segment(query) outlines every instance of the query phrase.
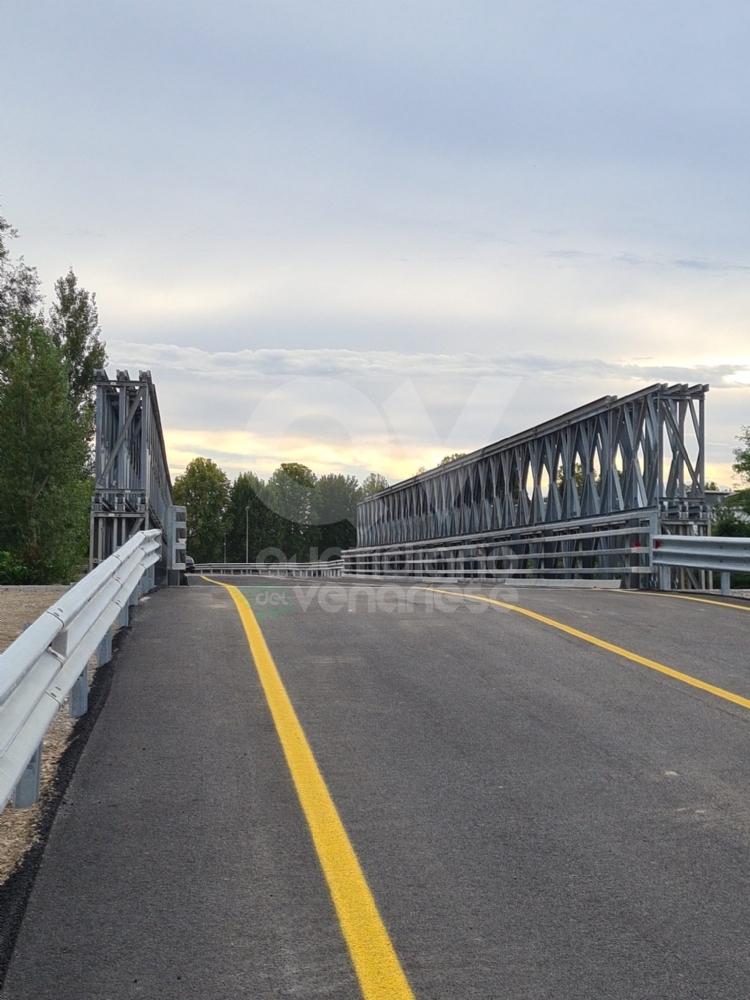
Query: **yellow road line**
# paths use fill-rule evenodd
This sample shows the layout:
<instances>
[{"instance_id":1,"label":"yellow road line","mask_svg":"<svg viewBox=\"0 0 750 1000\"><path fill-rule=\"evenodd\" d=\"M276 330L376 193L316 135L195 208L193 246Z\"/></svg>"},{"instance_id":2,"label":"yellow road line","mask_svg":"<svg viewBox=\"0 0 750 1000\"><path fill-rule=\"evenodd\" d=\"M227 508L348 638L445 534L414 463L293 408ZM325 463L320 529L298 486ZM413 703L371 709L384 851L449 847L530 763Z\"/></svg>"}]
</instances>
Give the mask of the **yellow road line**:
<instances>
[{"instance_id":1,"label":"yellow road line","mask_svg":"<svg viewBox=\"0 0 750 1000\"><path fill-rule=\"evenodd\" d=\"M664 598L684 600L708 604L732 609L745 612L750 612L750 605L746 606L728 603L724 601L695 597L686 595L661 592L657 592L630 590L614 590L611 592L622 595L639 596L653 598Z\"/></svg>"},{"instance_id":2,"label":"yellow road line","mask_svg":"<svg viewBox=\"0 0 750 1000\"><path fill-rule=\"evenodd\" d=\"M341 927L365 1000L415 1000L355 853L292 705L253 612L237 587L210 580L228 590L239 612L261 682L336 910Z\"/></svg>"},{"instance_id":3,"label":"yellow road line","mask_svg":"<svg viewBox=\"0 0 750 1000\"><path fill-rule=\"evenodd\" d=\"M421 589L488 603L518 613L566 633L621 657L625 658L745 708L750 709L750 699L748 699L657 662L641 656L622 647L612 644L560 622L519 606L478 595L457 592L429 587L422 587Z\"/></svg>"}]
</instances>

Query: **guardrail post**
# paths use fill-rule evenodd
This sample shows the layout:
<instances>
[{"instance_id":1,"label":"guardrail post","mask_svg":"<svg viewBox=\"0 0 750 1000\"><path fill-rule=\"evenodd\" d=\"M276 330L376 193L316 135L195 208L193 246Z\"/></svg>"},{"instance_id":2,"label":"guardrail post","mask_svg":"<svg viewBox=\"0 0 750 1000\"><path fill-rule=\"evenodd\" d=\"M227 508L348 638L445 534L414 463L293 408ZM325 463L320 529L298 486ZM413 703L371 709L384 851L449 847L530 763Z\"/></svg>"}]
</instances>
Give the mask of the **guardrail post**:
<instances>
[{"instance_id":1,"label":"guardrail post","mask_svg":"<svg viewBox=\"0 0 750 1000\"><path fill-rule=\"evenodd\" d=\"M663 591L667 591L671 590L671 567L662 565L658 566L659 576L659 589Z\"/></svg>"},{"instance_id":2,"label":"guardrail post","mask_svg":"<svg viewBox=\"0 0 750 1000\"><path fill-rule=\"evenodd\" d=\"M110 662L112 658L112 637L111 632L108 631L100 643L97 650L97 667L100 667Z\"/></svg>"},{"instance_id":3,"label":"guardrail post","mask_svg":"<svg viewBox=\"0 0 750 1000\"><path fill-rule=\"evenodd\" d=\"M721 592L722 596L730 596L730 573L727 571L721 571Z\"/></svg>"},{"instance_id":4,"label":"guardrail post","mask_svg":"<svg viewBox=\"0 0 750 1000\"><path fill-rule=\"evenodd\" d=\"M18 809L31 807L39 800L40 794L41 760L41 754L42 748L40 744L32 756L15 788L13 801L14 807Z\"/></svg>"},{"instance_id":5,"label":"guardrail post","mask_svg":"<svg viewBox=\"0 0 750 1000\"><path fill-rule=\"evenodd\" d=\"M129 608L130 606L129 601L126 601L121 610L117 618L117 629L126 628L129 626Z\"/></svg>"},{"instance_id":6,"label":"guardrail post","mask_svg":"<svg viewBox=\"0 0 750 1000\"><path fill-rule=\"evenodd\" d=\"M69 696L69 714L71 718L78 718L87 713L88 705L88 665L86 665L71 689Z\"/></svg>"}]
</instances>

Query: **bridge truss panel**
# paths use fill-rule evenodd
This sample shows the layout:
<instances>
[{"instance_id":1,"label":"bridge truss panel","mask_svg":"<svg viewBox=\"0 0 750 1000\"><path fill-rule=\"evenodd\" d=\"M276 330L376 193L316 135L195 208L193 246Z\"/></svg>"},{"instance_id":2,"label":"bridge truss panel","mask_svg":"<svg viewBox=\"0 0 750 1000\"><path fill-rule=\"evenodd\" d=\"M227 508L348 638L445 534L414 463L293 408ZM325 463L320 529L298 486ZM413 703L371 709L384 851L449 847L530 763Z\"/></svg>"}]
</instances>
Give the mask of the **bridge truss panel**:
<instances>
[{"instance_id":1,"label":"bridge truss panel","mask_svg":"<svg viewBox=\"0 0 750 1000\"><path fill-rule=\"evenodd\" d=\"M708 520L704 478L705 446L704 422L707 385L657 384L622 398L607 396L557 418L382 491L357 505L357 549L368 548L531 528L541 528L593 518L621 517L623 513L658 510L661 531L683 531L688 523L704 534Z\"/></svg>"},{"instance_id":2,"label":"bridge truss panel","mask_svg":"<svg viewBox=\"0 0 750 1000\"><path fill-rule=\"evenodd\" d=\"M140 372L137 380L131 379L127 371L118 371L116 380L110 380L104 370L97 373L96 396L95 485L92 505L90 559L91 568L105 559L139 531L156 527L162 529L163 539L162 563L166 567L169 558L170 509L172 505L172 490L156 392L149 372Z\"/></svg>"}]
</instances>

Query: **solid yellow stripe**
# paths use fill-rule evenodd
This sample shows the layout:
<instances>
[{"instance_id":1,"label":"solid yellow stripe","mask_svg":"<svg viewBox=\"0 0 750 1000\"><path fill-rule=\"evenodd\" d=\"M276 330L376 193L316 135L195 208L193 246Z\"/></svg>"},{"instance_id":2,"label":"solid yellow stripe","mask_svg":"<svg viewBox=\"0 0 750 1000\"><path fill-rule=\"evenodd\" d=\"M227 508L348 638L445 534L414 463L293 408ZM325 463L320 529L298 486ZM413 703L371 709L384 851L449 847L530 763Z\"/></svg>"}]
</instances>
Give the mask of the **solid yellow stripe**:
<instances>
[{"instance_id":1,"label":"solid yellow stripe","mask_svg":"<svg viewBox=\"0 0 750 1000\"><path fill-rule=\"evenodd\" d=\"M528 617L580 639L598 647L642 665L740 706L750 709L750 700L654 661L567 625L524 608L478 595L450 591L437 588L423 587L421 589L483 602L501 607Z\"/></svg>"},{"instance_id":2,"label":"solid yellow stripe","mask_svg":"<svg viewBox=\"0 0 750 1000\"><path fill-rule=\"evenodd\" d=\"M403 971L357 858L297 717L253 612L239 590L231 585L219 584L229 591L239 612L256 666L331 895L341 927L365 1000L415 1000Z\"/></svg>"},{"instance_id":3,"label":"solid yellow stripe","mask_svg":"<svg viewBox=\"0 0 750 1000\"><path fill-rule=\"evenodd\" d=\"M745 606L707 598L702 598L679 594L675 594L660 592L654 592L631 590L616 590L611 592L621 595L649 597L650 598L665 598L691 601L729 608L740 611L746 612L750 612L750 606Z\"/></svg>"}]
</instances>

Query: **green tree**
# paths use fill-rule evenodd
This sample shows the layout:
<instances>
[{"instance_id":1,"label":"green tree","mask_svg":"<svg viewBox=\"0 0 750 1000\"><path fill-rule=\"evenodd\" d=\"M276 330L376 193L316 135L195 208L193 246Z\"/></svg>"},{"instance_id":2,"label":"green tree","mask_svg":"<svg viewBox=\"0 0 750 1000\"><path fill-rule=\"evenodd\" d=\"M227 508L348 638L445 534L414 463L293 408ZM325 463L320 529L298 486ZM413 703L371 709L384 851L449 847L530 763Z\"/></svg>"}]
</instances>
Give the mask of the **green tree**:
<instances>
[{"instance_id":1,"label":"green tree","mask_svg":"<svg viewBox=\"0 0 750 1000\"><path fill-rule=\"evenodd\" d=\"M5 355L12 347L12 338L10 329L11 319L14 314L37 318L41 317L41 306L42 300L38 275L36 269L27 265L22 257L16 261L12 260L8 245L9 240L17 237L17 232L4 218L0 217L0 365Z\"/></svg>"},{"instance_id":2,"label":"green tree","mask_svg":"<svg viewBox=\"0 0 750 1000\"><path fill-rule=\"evenodd\" d=\"M226 519L227 543L227 556L230 561L245 562L247 545L247 554L251 562L257 561L258 554L263 550L269 548L281 548L282 518L268 507L266 500L267 487L264 481L251 472L240 474L230 488Z\"/></svg>"},{"instance_id":3,"label":"green tree","mask_svg":"<svg viewBox=\"0 0 750 1000\"><path fill-rule=\"evenodd\" d=\"M59 278L55 285L56 299L50 310L49 328L55 342L68 364L70 402L80 416L86 415L90 420L93 413L93 391L96 370L104 368L107 360L105 344L102 340L96 303L96 296L78 285L77 278L71 267L66 276Z\"/></svg>"},{"instance_id":4,"label":"green tree","mask_svg":"<svg viewBox=\"0 0 750 1000\"><path fill-rule=\"evenodd\" d=\"M68 402L68 364L39 318L21 310L13 310L4 316L3 343L5 349L0 357L0 551L7 553L0 561L8 582L42 583L67 582L78 573L87 546L91 482L86 473L87 431Z\"/></svg>"},{"instance_id":5,"label":"green tree","mask_svg":"<svg viewBox=\"0 0 750 1000\"><path fill-rule=\"evenodd\" d=\"M447 455L442 458L438 464L441 466L446 465L460 458L465 457L466 453L461 452L460 454L459 452Z\"/></svg>"},{"instance_id":6,"label":"green tree","mask_svg":"<svg viewBox=\"0 0 750 1000\"><path fill-rule=\"evenodd\" d=\"M356 477L340 474L328 474L318 479L313 500L313 518L319 526L319 543L320 553L329 552L329 556L337 556L341 550L356 546L356 506L361 497L361 490Z\"/></svg>"},{"instance_id":7,"label":"green tree","mask_svg":"<svg viewBox=\"0 0 750 1000\"><path fill-rule=\"evenodd\" d=\"M741 488L711 510L711 530L714 535L733 537L750 537L750 427L744 426L738 438L740 446L734 450L735 459L733 470L740 480ZM730 584L734 587L750 587L750 574L732 574Z\"/></svg>"},{"instance_id":8,"label":"green tree","mask_svg":"<svg viewBox=\"0 0 750 1000\"><path fill-rule=\"evenodd\" d=\"M223 558L223 546L225 527L224 520L229 494L229 481L226 475L213 460L198 456L188 464L184 474L176 478L173 489L173 503L187 507L187 551L198 562L217 561Z\"/></svg>"},{"instance_id":9,"label":"green tree","mask_svg":"<svg viewBox=\"0 0 750 1000\"><path fill-rule=\"evenodd\" d=\"M10 256L7 245L7 241L17 235L12 226L0 215L0 274L4 274L5 269Z\"/></svg>"},{"instance_id":10,"label":"green tree","mask_svg":"<svg viewBox=\"0 0 750 1000\"><path fill-rule=\"evenodd\" d=\"M269 478L265 494L266 503L281 519L277 522L276 547L281 549L289 560L308 561L310 557L310 550L319 547L319 531L313 523L313 500L317 477L309 468L299 463L283 463Z\"/></svg>"},{"instance_id":11,"label":"green tree","mask_svg":"<svg viewBox=\"0 0 750 1000\"><path fill-rule=\"evenodd\" d=\"M750 514L750 426L743 426L738 437L741 445L734 450L735 461L732 466L733 470L740 480L741 487L729 500L730 505Z\"/></svg>"},{"instance_id":12,"label":"green tree","mask_svg":"<svg viewBox=\"0 0 750 1000\"><path fill-rule=\"evenodd\" d=\"M745 512L726 502L716 505L711 511L711 535L734 537L750 537L750 520Z\"/></svg>"},{"instance_id":13,"label":"green tree","mask_svg":"<svg viewBox=\"0 0 750 1000\"><path fill-rule=\"evenodd\" d=\"M371 472L364 480L360 488L360 499L364 498L387 489L390 485L385 477L378 473Z\"/></svg>"}]
</instances>

